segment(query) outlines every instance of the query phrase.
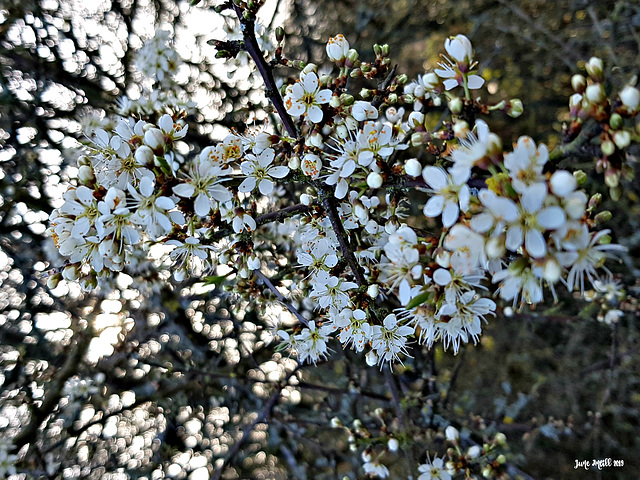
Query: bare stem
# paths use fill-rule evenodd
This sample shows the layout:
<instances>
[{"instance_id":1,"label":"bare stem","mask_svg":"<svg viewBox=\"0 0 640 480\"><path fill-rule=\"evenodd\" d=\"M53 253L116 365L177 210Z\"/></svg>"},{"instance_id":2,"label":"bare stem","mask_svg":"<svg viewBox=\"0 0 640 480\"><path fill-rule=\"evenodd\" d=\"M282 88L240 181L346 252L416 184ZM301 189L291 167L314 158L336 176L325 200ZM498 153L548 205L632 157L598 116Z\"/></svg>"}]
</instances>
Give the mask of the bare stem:
<instances>
[{"instance_id":1,"label":"bare stem","mask_svg":"<svg viewBox=\"0 0 640 480\"><path fill-rule=\"evenodd\" d=\"M270 279L263 274L259 268L253 271L260 279L275 295L282 304L304 325L308 327L310 322L292 305L288 303L284 296L281 294L273 284Z\"/></svg>"}]
</instances>

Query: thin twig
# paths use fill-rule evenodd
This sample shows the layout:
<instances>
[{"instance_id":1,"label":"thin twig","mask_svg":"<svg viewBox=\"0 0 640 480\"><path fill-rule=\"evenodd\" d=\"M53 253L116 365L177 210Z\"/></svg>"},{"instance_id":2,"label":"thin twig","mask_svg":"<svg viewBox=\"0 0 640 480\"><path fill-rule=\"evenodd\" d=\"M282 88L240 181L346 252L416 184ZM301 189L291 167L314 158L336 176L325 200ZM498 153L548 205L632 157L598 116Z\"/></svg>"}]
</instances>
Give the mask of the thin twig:
<instances>
[{"instance_id":1,"label":"thin twig","mask_svg":"<svg viewBox=\"0 0 640 480\"><path fill-rule=\"evenodd\" d=\"M343 255L351 269L359 286L366 286L367 282L362 268L358 262L351 248L347 234L341 221L331 193L322 190L322 204L334 230L338 239L342 255Z\"/></svg>"},{"instance_id":2,"label":"thin twig","mask_svg":"<svg viewBox=\"0 0 640 480\"><path fill-rule=\"evenodd\" d=\"M389 387L390 391L399 421L402 426L405 427L407 426L406 420L402 406L401 400L397 386L395 382L395 379L388 365L383 368L385 379Z\"/></svg>"},{"instance_id":3,"label":"thin twig","mask_svg":"<svg viewBox=\"0 0 640 480\"><path fill-rule=\"evenodd\" d=\"M281 303L304 325L308 327L309 326L309 322L294 306L289 303L286 299L277 289L273 284L270 279L263 274L259 268L253 271L260 279L276 296Z\"/></svg>"},{"instance_id":4,"label":"thin twig","mask_svg":"<svg viewBox=\"0 0 640 480\"><path fill-rule=\"evenodd\" d=\"M600 124L596 122L590 122L583 126L579 135L572 141L566 144L560 145L554 148L549 154L549 161L556 163L563 159L579 152L581 147L589 142L598 135L600 134L601 130Z\"/></svg>"},{"instance_id":5,"label":"thin twig","mask_svg":"<svg viewBox=\"0 0 640 480\"><path fill-rule=\"evenodd\" d=\"M276 389L255 419L250 423L242 428L243 433L241 438L231 447L228 454L219 468L214 473L211 477L211 480L220 480L223 472L226 467L233 458L239 451L243 444L246 442L253 431L258 424L263 422L267 419L280 396L282 391L287 384L292 375L297 372L297 368L288 374L284 380Z\"/></svg>"},{"instance_id":6,"label":"thin twig","mask_svg":"<svg viewBox=\"0 0 640 480\"><path fill-rule=\"evenodd\" d=\"M284 103L280 95L271 69L267 63L259 47L255 34L255 20L252 16L245 18L243 9L239 6L234 4L233 8L242 26L244 41L244 47L255 63L265 83L265 93L274 106L280 117L287 132L291 138L298 138L298 131L291 117L286 110Z\"/></svg>"}]
</instances>

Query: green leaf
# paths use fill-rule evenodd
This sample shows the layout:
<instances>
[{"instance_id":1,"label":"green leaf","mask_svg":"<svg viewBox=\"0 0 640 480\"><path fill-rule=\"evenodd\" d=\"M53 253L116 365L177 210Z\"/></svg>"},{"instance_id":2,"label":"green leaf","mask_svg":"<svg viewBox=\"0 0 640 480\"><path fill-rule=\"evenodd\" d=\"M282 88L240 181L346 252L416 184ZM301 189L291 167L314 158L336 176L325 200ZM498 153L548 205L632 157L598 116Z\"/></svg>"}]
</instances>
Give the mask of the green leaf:
<instances>
[{"instance_id":1,"label":"green leaf","mask_svg":"<svg viewBox=\"0 0 640 480\"><path fill-rule=\"evenodd\" d=\"M416 307L425 303L433 298L434 294L433 292L424 292L413 298L406 307L406 309L411 309Z\"/></svg>"}]
</instances>

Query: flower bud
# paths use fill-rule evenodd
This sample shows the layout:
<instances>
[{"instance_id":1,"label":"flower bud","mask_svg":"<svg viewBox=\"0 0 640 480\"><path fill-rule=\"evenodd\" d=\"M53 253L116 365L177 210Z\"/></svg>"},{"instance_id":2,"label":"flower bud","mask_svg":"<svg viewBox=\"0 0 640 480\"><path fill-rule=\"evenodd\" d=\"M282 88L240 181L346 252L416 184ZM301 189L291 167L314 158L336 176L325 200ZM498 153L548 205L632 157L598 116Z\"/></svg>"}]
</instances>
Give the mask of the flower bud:
<instances>
[{"instance_id":1,"label":"flower bud","mask_svg":"<svg viewBox=\"0 0 640 480\"><path fill-rule=\"evenodd\" d=\"M340 97L336 95L333 95L330 100L329 103L329 105L333 108L338 108L341 106Z\"/></svg>"},{"instance_id":2,"label":"flower bud","mask_svg":"<svg viewBox=\"0 0 640 480\"><path fill-rule=\"evenodd\" d=\"M446 427L445 431L445 435L447 440L453 443L457 442L459 438L459 431L454 427L450 425L450 426Z\"/></svg>"},{"instance_id":3,"label":"flower bud","mask_svg":"<svg viewBox=\"0 0 640 480\"><path fill-rule=\"evenodd\" d=\"M519 99L511 99L510 102L509 109L507 113L510 117L514 118L518 118L522 114L524 109L522 101Z\"/></svg>"},{"instance_id":4,"label":"flower bud","mask_svg":"<svg viewBox=\"0 0 640 480\"><path fill-rule=\"evenodd\" d=\"M611 140L607 140L601 143L601 149L602 153L606 156L612 156L615 151L615 145Z\"/></svg>"},{"instance_id":5,"label":"flower bud","mask_svg":"<svg viewBox=\"0 0 640 480\"><path fill-rule=\"evenodd\" d=\"M506 252L506 248L503 240L498 237L490 237L487 241L485 245L485 250L486 254L489 259L498 259L503 257Z\"/></svg>"},{"instance_id":6,"label":"flower bud","mask_svg":"<svg viewBox=\"0 0 640 480\"><path fill-rule=\"evenodd\" d=\"M301 74L317 73L317 65L313 63L308 63L302 70Z\"/></svg>"},{"instance_id":7,"label":"flower bud","mask_svg":"<svg viewBox=\"0 0 640 480\"><path fill-rule=\"evenodd\" d=\"M496 461L497 463L502 465L502 464L506 463L506 459L505 455L501 454L496 458Z\"/></svg>"},{"instance_id":8,"label":"flower bud","mask_svg":"<svg viewBox=\"0 0 640 480\"><path fill-rule=\"evenodd\" d=\"M354 49L349 49L346 56L345 62L345 66L349 68L355 67L359 60L359 56L358 52Z\"/></svg>"},{"instance_id":9,"label":"flower bud","mask_svg":"<svg viewBox=\"0 0 640 480\"><path fill-rule=\"evenodd\" d=\"M458 138L465 138L468 136L469 130L469 126L467 122L463 120L459 120L454 123L453 128L454 135Z\"/></svg>"},{"instance_id":10,"label":"flower bud","mask_svg":"<svg viewBox=\"0 0 640 480\"><path fill-rule=\"evenodd\" d=\"M415 147L420 146L424 143L425 136L424 134L419 132L416 132L411 135L411 145Z\"/></svg>"},{"instance_id":11,"label":"flower bud","mask_svg":"<svg viewBox=\"0 0 640 480\"><path fill-rule=\"evenodd\" d=\"M362 90L361 88L360 94L361 98L366 99L367 99L373 96L374 92L373 90L365 88L363 88Z\"/></svg>"},{"instance_id":12,"label":"flower bud","mask_svg":"<svg viewBox=\"0 0 640 480\"><path fill-rule=\"evenodd\" d=\"M472 459L478 458L481 454L482 450L480 446L476 445L470 447L467 452L467 456Z\"/></svg>"},{"instance_id":13,"label":"flower bud","mask_svg":"<svg viewBox=\"0 0 640 480\"><path fill-rule=\"evenodd\" d=\"M555 259L550 258L544 263L543 273L543 277L547 282L551 284L555 284L561 277L562 273L562 268Z\"/></svg>"},{"instance_id":14,"label":"flower bud","mask_svg":"<svg viewBox=\"0 0 640 480\"><path fill-rule=\"evenodd\" d=\"M378 357L375 351L371 350L366 354L365 358L367 365L371 366L375 366L376 365L378 361Z\"/></svg>"},{"instance_id":15,"label":"flower bud","mask_svg":"<svg viewBox=\"0 0 640 480\"><path fill-rule=\"evenodd\" d=\"M454 115L458 115L462 112L463 104L462 100L458 97L454 97L448 102L448 106L450 110Z\"/></svg>"},{"instance_id":16,"label":"flower bud","mask_svg":"<svg viewBox=\"0 0 640 480\"><path fill-rule=\"evenodd\" d=\"M288 162L288 167L292 170L297 170L300 166L300 160L298 156L296 155L295 155L291 157Z\"/></svg>"},{"instance_id":17,"label":"flower bud","mask_svg":"<svg viewBox=\"0 0 640 480\"><path fill-rule=\"evenodd\" d=\"M405 170L406 174L412 177L416 178L422 175L422 166L419 161L415 158L410 158L405 164Z\"/></svg>"},{"instance_id":18,"label":"flower bud","mask_svg":"<svg viewBox=\"0 0 640 480\"><path fill-rule=\"evenodd\" d=\"M551 177L550 182L550 186L552 191L556 196L561 197L565 197L574 191L577 187L577 182L575 178L572 174L565 170L557 170Z\"/></svg>"},{"instance_id":19,"label":"flower bud","mask_svg":"<svg viewBox=\"0 0 640 480\"><path fill-rule=\"evenodd\" d=\"M609 124L613 130L618 130L622 128L624 123L624 121L621 115L617 113L613 113L615 114L612 114L610 119Z\"/></svg>"},{"instance_id":20,"label":"flower bud","mask_svg":"<svg viewBox=\"0 0 640 480\"><path fill-rule=\"evenodd\" d=\"M305 193L304 193L300 195L300 202L304 205L308 206L310 205L312 201L312 197L309 195Z\"/></svg>"},{"instance_id":21,"label":"flower bud","mask_svg":"<svg viewBox=\"0 0 640 480\"><path fill-rule=\"evenodd\" d=\"M585 66L587 72L594 80L599 81L603 79L603 71L604 67L602 59L595 57L591 57Z\"/></svg>"},{"instance_id":22,"label":"flower bud","mask_svg":"<svg viewBox=\"0 0 640 480\"><path fill-rule=\"evenodd\" d=\"M599 225L607 222L611 220L612 216L612 212L604 210L606 211L599 212L594 218L594 221Z\"/></svg>"},{"instance_id":23,"label":"flower bud","mask_svg":"<svg viewBox=\"0 0 640 480\"><path fill-rule=\"evenodd\" d=\"M61 274L59 273L55 273L57 274L52 275L47 278L47 284L48 288L53 289L55 289L63 278Z\"/></svg>"},{"instance_id":24,"label":"flower bud","mask_svg":"<svg viewBox=\"0 0 640 480\"><path fill-rule=\"evenodd\" d=\"M146 165L148 166L153 164L154 158L154 154L152 150L149 146L145 145L140 145L136 150L134 157L137 163L141 165Z\"/></svg>"},{"instance_id":25,"label":"flower bud","mask_svg":"<svg viewBox=\"0 0 640 480\"><path fill-rule=\"evenodd\" d=\"M379 286L376 284L371 284L367 289L367 293L370 298L375 299L379 294Z\"/></svg>"},{"instance_id":26,"label":"flower bud","mask_svg":"<svg viewBox=\"0 0 640 480\"><path fill-rule=\"evenodd\" d=\"M396 79L397 84L402 85L406 84L408 82L409 78L406 74L401 74L397 76Z\"/></svg>"},{"instance_id":27,"label":"flower bud","mask_svg":"<svg viewBox=\"0 0 640 480\"><path fill-rule=\"evenodd\" d=\"M145 132L144 137L144 143L150 148L154 150L160 147L164 146L164 134L160 129L156 128L151 128Z\"/></svg>"},{"instance_id":28,"label":"flower bud","mask_svg":"<svg viewBox=\"0 0 640 480\"><path fill-rule=\"evenodd\" d=\"M396 452L399 448L399 444L398 440L394 438L390 438L388 441L387 446L388 450L392 452Z\"/></svg>"},{"instance_id":29,"label":"flower bud","mask_svg":"<svg viewBox=\"0 0 640 480\"><path fill-rule=\"evenodd\" d=\"M614 188L618 186L619 184L619 176L620 178L619 171L618 171L614 169L608 169L605 173L605 184L610 188Z\"/></svg>"},{"instance_id":30,"label":"flower bud","mask_svg":"<svg viewBox=\"0 0 640 480\"><path fill-rule=\"evenodd\" d=\"M591 210L601 204L602 200L602 194L598 193L596 193L589 199L588 208Z\"/></svg>"},{"instance_id":31,"label":"flower bud","mask_svg":"<svg viewBox=\"0 0 640 480\"><path fill-rule=\"evenodd\" d=\"M424 127L423 126L423 125L425 117L423 113L415 111L414 111L409 114L408 121L408 123L409 127L415 129Z\"/></svg>"},{"instance_id":32,"label":"flower bud","mask_svg":"<svg viewBox=\"0 0 640 480\"><path fill-rule=\"evenodd\" d=\"M371 188L376 189L381 187L383 183L384 179L383 180L383 176L376 172L372 172L368 175L367 180L367 185Z\"/></svg>"},{"instance_id":33,"label":"flower bud","mask_svg":"<svg viewBox=\"0 0 640 480\"><path fill-rule=\"evenodd\" d=\"M589 102L593 104L598 104L602 102L605 98L605 93L603 88L601 84L597 83L588 86L585 91L585 95Z\"/></svg>"},{"instance_id":34,"label":"flower bud","mask_svg":"<svg viewBox=\"0 0 640 480\"><path fill-rule=\"evenodd\" d=\"M276 41L277 43L281 43L284 39L285 35L285 33L284 29L280 26L276 28L275 33Z\"/></svg>"},{"instance_id":35,"label":"flower bud","mask_svg":"<svg viewBox=\"0 0 640 480\"><path fill-rule=\"evenodd\" d=\"M578 170L573 172L574 177L576 180L578 186L582 186L586 181L588 178L587 174L583 171L582 170Z\"/></svg>"},{"instance_id":36,"label":"flower bud","mask_svg":"<svg viewBox=\"0 0 640 480\"><path fill-rule=\"evenodd\" d=\"M613 137L613 140L615 144L619 149L623 149L627 147L631 142L631 137L629 132L625 130L616 131Z\"/></svg>"},{"instance_id":37,"label":"flower bud","mask_svg":"<svg viewBox=\"0 0 640 480\"><path fill-rule=\"evenodd\" d=\"M500 445L504 446L506 444L507 440L507 439L504 433L498 432L494 437L497 444Z\"/></svg>"},{"instance_id":38,"label":"flower bud","mask_svg":"<svg viewBox=\"0 0 640 480\"><path fill-rule=\"evenodd\" d=\"M609 193L611 199L615 202L619 201L622 195L622 189L620 185L615 186L617 187L610 188Z\"/></svg>"},{"instance_id":39,"label":"flower bud","mask_svg":"<svg viewBox=\"0 0 640 480\"><path fill-rule=\"evenodd\" d=\"M87 165L83 165L79 167L78 174L78 179L84 184L88 184L92 182L95 178L93 168Z\"/></svg>"},{"instance_id":40,"label":"flower bud","mask_svg":"<svg viewBox=\"0 0 640 480\"><path fill-rule=\"evenodd\" d=\"M571 85L575 92L579 93L583 93L585 89L587 84L586 79L583 75L579 74L575 74L571 79Z\"/></svg>"},{"instance_id":41,"label":"flower bud","mask_svg":"<svg viewBox=\"0 0 640 480\"><path fill-rule=\"evenodd\" d=\"M74 265L70 265L66 267L65 267L62 273L63 278L67 280L73 281L78 279L80 274L80 272L78 268Z\"/></svg>"},{"instance_id":42,"label":"flower bud","mask_svg":"<svg viewBox=\"0 0 640 480\"><path fill-rule=\"evenodd\" d=\"M636 88L630 85L626 85L622 90L619 95L623 105L629 113L636 113L640 105L640 91Z\"/></svg>"},{"instance_id":43,"label":"flower bud","mask_svg":"<svg viewBox=\"0 0 640 480\"><path fill-rule=\"evenodd\" d=\"M333 417L331 420L330 424L332 428L339 428L343 427L343 423L341 421L338 417Z\"/></svg>"}]
</instances>

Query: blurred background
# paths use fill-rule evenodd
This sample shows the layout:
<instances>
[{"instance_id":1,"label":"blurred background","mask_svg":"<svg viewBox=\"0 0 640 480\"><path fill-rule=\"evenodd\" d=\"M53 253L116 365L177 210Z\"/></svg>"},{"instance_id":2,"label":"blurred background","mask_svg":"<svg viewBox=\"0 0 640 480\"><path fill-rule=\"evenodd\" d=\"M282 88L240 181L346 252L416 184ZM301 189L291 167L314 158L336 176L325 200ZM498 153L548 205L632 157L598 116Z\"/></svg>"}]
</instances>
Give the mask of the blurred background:
<instances>
[{"instance_id":1,"label":"blurred background","mask_svg":"<svg viewBox=\"0 0 640 480\"><path fill-rule=\"evenodd\" d=\"M617 203L604 196L603 206L614 214L608 225L615 241L629 247L629 254L610 266L625 295L611 301L625 314L615 323L606 324L590 297L571 296L489 320L479 345L466 347L456 357L438 347L432 353L416 349L394 380L412 425L398 425L386 377L349 352L340 351L318 367L303 366L273 351L269 304L238 298L233 291L150 278L154 265L141 265L114 280L115 289L84 292L75 284L63 282L52 290L46 286L48 271L60 266L46 233L48 216L77 172L77 162L91 127L113 128L110 117L120 96L138 94L132 53L160 27L172 32L182 64L176 78L181 90L197 101L197 113L189 117L188 154L194 154L228 128L244 129L246 119L263 119L262 98L245 69L226 70L207 40L222 37L225 29L205 0L194 8L187 2L160 0L76 1L72 0L4 0L0 14L0 437L13 443L0 447L0 460L15 466L21 478L213 478L224 465L221 478L272 479L320 479L363 478L359 455L349 452L346 431L330 428L330 419L337 415L347 425L358 417L375 436L402 435L404 450L385 459L394 479L416 474L415 458L423 463L425 449L444 454L442 439L429 431L445 419L464 431L469 443L499 431L508 435L509 462L533 478L640 478L640 338L637 300L640 295L640 185L626 180ZM412 78L435 67L447 36L463 33L472 41L487 88L481 93L494 101L519 97L526 111L517 121L496 113L487 119L492 131L499 133L506 147L524 133L553 146L560 142L563 122L567 122L571 78L593 54L605 60L608 93L615 92L640 71L640 5L635 1L465 0L461 1L359 0L268 0L263 13L266 26L284 24L287 34L286 57L321 63L327 38L342 32L365 61L373 59L372 43L388 43L399 72ZM587 172L589 194L601 190L602 176L594 172L592 158L568 158L562 165ZM622 459L626 466L588 473L574 468L575 460ZM281 380L291 377L293 385L283 387Z\"/></svg>"}]
</instances>

